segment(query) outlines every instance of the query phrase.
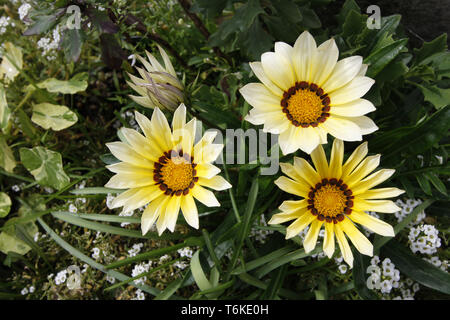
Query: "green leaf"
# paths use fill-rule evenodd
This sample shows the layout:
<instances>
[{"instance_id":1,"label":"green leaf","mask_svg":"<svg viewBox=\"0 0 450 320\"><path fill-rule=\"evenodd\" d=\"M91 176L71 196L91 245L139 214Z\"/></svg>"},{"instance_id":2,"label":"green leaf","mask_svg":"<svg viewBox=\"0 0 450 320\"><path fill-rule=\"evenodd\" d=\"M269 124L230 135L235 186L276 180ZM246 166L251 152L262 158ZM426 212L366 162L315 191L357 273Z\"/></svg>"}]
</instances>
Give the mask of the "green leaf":
<instances>
[{"instance_id":1,"label":"green leaf","mask_svg":"<svg viewBox=\"0 0 450 320\"><path fill-rule=\"evenodd\" d=\"M242 44L242 48L243 52L251 58L255 60L260 59L262 53L269 51L273 44L273 37L269 34L262 28L261 23L256 19L249 28L243 32L239 34L239 40Z\"/></svg>"},{"instance_id":2,"label":"green leaf","mask_svg":"<svg viewBox=\"0 0 450 320\"><path fill-rule=\"evenodd\" d=\"M22 163L26 168L35 178L38 183L43 186L48 186L59 190L69 184L70 180L66 173L64 172L62 164L62 158L59 153L40 147L36 147L31 149L26 148L22 148L19 150Z\"/></svg>"},{"instance_id":3,"label":"green leaf","mask_svg":"<svg viewBox=\"0 0 450 320\"><path fill-rule=\"evenodd\" d=\"M354 11L358 13L360 12L360 9L357 3L353 0L346 0L342 7L342 8L338 16L337 17L340 25L343 25L351 11Z\"/></svg>"},{"instance_id":4,"label":"green leaf","mask_svg":"<svg viewBox=\"0 0 450 320\"><path fill-rule=\"evenodd\" d=\"M0 129L4 131L7 128L10 116L10 110L7 103L5 89L2 83L0 83Z\"/></svg>"},{"instance_id":5,"label":"green leaf","mask_svg":"<svg viewBox=\"0 0 450 320\"><path fill-rule=\"evenodd\" d=\"M50 15L43 15L37 16L35 22L22 34L26 36L41 34L46 32L50 29L57 23L57 19L59 18L61 14L63 14L65 10L63 9L58 9L54 14Z\"/></svg>"},{"instance_id":6,"label":"green leaf","mask_svg":"<svg viewBox=\"0 0 450 320\"><path fill-rule=\"evenodd\" d=\"M86 187L88 188L79 189L75 189L70 191L70 193L78 195L91 194L107 194L111 193L115 194L123 192L126 189L117 189L102 187Z\"/></svg>"},{"instance_id":7,"label":"green leaf","mask_svg":"<svg viewBox=\"0 0 450 320\"><path fill-rule=\"evenodd\" d=\"M386 132L373 139L371 144L374 151L377 150L383 152L384 156L382 160L386 161L396 156L401 152L407 152L411 155L419 154L431 148L447 135L447 133L450 128L450 106L446 106L433 114L430 118L411 127L403 127Z\"/></svg>"},{"instance_id":8,"label":"green leaf","mask_svg":"<svg viewBox=\"0 0 450 320\"><path fill-rule=\"evenodd\" d=\"M0 66L0 79L6 77L6 82L11 81L18 75L23 66L23 54L21 48L17 47L11 42L7 42L2 46L4 47L3 58L2 62Z\"/></svg>"},{"instance_id":9,"label":"green leaf","mask_svg":"<svg viewBox=\"0 0 450 320\"><path fill-rule=\"evenodd\" d=\"M405 46L408 40L409 39L401 39L396 41L391 44L377 50L369 55L363 62L370 65L367 72L367 76L373 78L391 62L400 52Z\"/></svg>"},{"instance_id":10,"label":"green leaf","mask_svg":"<svg viewBox=\"0 0 450 320\"><path fill-rule=\"evenodd\" d=\"M11 201L10 197L5 193L4 192L0 192L0 218L5 218L3 217L7 216L10 211L11 205L12 204Z\"/></svg>"},{"instance_id":11,"label":"green leaf","mask_svg":"<svg viewBox=\"0 0 450 320\"><path fill-rule=\"evenodd\" d=\"M424 192L424 193L428 195L432 195L431 185L430 184L427 178L422 174L417 174L416 177L417 180L419 185Z\"/></svg>"},{"instance_id":12,"label":"green leaf","mask_svg":"<svg viewBox=\"0 0 450 320\"><path fill-rule=\"evenodd\" d=\"M440 109L450 104L450 88L446 89L440 88L435 85L431 86L431 85L423 85L416 84L416 86L418 86L422 92L424 96L425 101L427 101L434 105L436 109Z\"/></svg>"},{"instance_id":13,"label":"green leaf","mask_svg":"<svg viewBox=\"0 0 450 320\"><path fill-rule=\"evenodd\" d=\"M56 234L43 220L39 218L38 221L44 229L50 236L54 241L58 243L63 249L67 251L73 256L88 264L92 267L120 281L125 281L131 278L121 273L114 270L109 270L104 266L98 263L75 248L73 247ZM150 287L146 285L139 285L132 283L129 284L144 291L154 296L158 295L161 292L158 289Z\"/></svg>"},{"instance_id":14,"label":"green leaf","mask_svg":"<svg viewBox=\"0 0 450 320\"><path fill-rule=\"evenodd\" d=\"M428 173L424 173L425 177L429 180L438 191L445 195L447 195L447 192L445 184L433 173L431 172L426 172Z\"/></svg>"},{"instance_id":15,"label":"green leaf","mask_svg":"<svg viewBox=\"0 0 450 320\"><path fill-rule=\"evenodd\" d=\"M11 234L10 232L2 231L0 234L0 251L4 253L4 254L8 254L8 252L14 252L18 254L23 255L32 249L26 244L26 243L16 237L15 234Z\"/></svg>"},{"instance_id":16,"label":"green leaf","mask_svg":"<svg viewBox=\"0 0 450 320\"><path fill-rule=\"evenodd\" d=\"M51 129L55 131L59 131L67 128L71 126L78 121L78 116L67 107L63 105L56 105L48 103L42 103L33 106L33 112L32 116L31 121L37 124L46 130Z\"/></svg>"},{"instance_id":17,"label":"green leaf","mask_svg":"<svg viewBox=\"0 0 450 320\"><path fill-rule=\"evenodd\" d=\"M447 50L447 35L448 34L444 33L443 34L433 40L429 42L424 42L421 48L419 49L414 49L415 59L417 64L421 64L426 59L431 57L436 54L440 53Z\"/></svg>"},{"instance_id":18,"label":"green leaf","mask_svg":"<svg viewBox=\"0 0 450 320\"><path fill-rule=\"evenodd\" d=\"M441 270L433 265L425 261L421 258L411 253L410 250L395 240L392 240L382 248L382 253L383 255L390 258L397 268L408 277L429 288L433 289L446 294L450 294L450 274Z\"/></svg>"},{"instance_id":19,"label":"green leaf","mask_svg":"<svg viewBox=\"0 0 450 320\"><path fill-rule=\"evenodd\" d=\"M38 84L37 86L42 89L43 88L47 89L47 91L55 93L70 94L76 94L74 93L85 91L88 85L87 78L88 80L88 74L84 72L77 74L69 80L65 81L52 78L46 80Z\"/></svg>"},{"instance_id":20,"label":"green leaf","mask_svg":"<svg viewBox=\"0 0 450 320\"><path fill-rule=\"evenodd\" d=\"M352 248L354 258L353 273L353 278L354 286L356 291L362 299L371 300L378 300L378 298L367 286L367 280L368 276L366 273L367 268L369 264L369 258L366 256L361 254L354 248Z\"/></svg>"},{"instance_id":21,"label":"green leaf","mask_svg":"<svg viewBox=\"0 0 450 320\"><path fill-rule=\"evenodd\" d=\"M65 55L67 61L71 61L75 62L79 59L81 52L83 42L84 38L84 32L80 29L66 29L62 37L62 45Z\"/></svg>"},{"instance_id":22,"label":"green leaf","mask_svg":"<svg viewBox=\"0 0 450 320\"><path fill-rule=\"evenodd\" d=\"M14 168L15 168L16 164L13 154L11 150L6 143L6 138L0 135L0 167L2 167L6 171L12 173Z\"/></svg>"}]
</instances>

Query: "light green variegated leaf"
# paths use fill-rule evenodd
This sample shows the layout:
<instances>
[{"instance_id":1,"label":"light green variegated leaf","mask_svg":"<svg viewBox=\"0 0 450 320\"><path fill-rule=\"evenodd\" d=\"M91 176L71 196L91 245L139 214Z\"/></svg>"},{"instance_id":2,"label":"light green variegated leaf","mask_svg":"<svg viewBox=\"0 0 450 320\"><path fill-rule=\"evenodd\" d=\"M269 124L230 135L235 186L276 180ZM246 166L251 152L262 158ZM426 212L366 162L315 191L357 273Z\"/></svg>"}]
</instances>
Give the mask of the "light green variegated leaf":
<instances>
[{"instance_id":1,"label":"light green variegated leaf","mask_svg":"<svg viewBox=\"0 0 450 320\"><path fill-rule=\"evenodd\" d=\"M59 153L40 147L36 147L32 149L24 148L20 148L20 157L23 164L27 169L35 178L38 183L43 186L48 186L60 190L71 181L63 169L62 162L62 158Z\"/></svg>"},{"instance_id":2,"label":"light green variegated leaf","mask_svg":"<svg viewBox=\"0 0 450 320\"><path fill-rule=\"evenodd\" d=\"M76 114L67 107L63 105L56 105L48 103L42 103L33 106L33 112L31 120L37 124L45 129L52 129L56 131L59 131L69 127L76 123L78 119Z\"/></svg>"},{"instance_id":3,"label":"light green variegated leaf","mask_svg":"<svg viewBox=\"0 0 450 320\"><path fill-rule=\"evenodd\" d=\"M8 107L6 97L5 90L4 86L0 83L0 129L4 131L5 131L6 127L7 127L10 116L10 111Z\"/></svg>"},{"instance_id":4,"label":"light green variegated leaf","mask_svg":"<svg viewBox=\"0 0 450 320\"><path fill-rule=\"evenodd\" d=\"M6 141L4 137L0 136L0 167L5 169L8 172L13 172L14 167L15 169L16 163L14 157L11 150L6 143Z\"/></svg>"},{"instance_id":5,"label":"light green variegated leaf","mask_svg":"<svg viewBox=\"0 0 450 320\"><path fill-rule=\"evenodd\" d=\"M8 252L14 252L23 255L25 254L31 249L26 243L19 239L14 235L12 235L4 231L0 233L0 251L4 253L4 254L8 254Z\"/></svg>"},{"instance_id":6,"label":"light green variegated leaf","mask_svg":"<svg viewBox=\"0 0 450 320\"><path fill-rule=\"evenodd\" d=\"M5 193L4 192L0 192L0 218L2 218L8 215L9 212L11 207L11 200L9 196Z\"/></svg>"},{"instance_id":7,"label":"light green variegated leaf","mask_svg":"<svg viewBox=\"0 0 450 320\"><path fill-rule=\"evenodd\" d=\"M76 94L74 93L85 91L88 85L87 79L89 74L85 73L79 73L69 80L65 81L52 78L46 80L38 84L37 86L42 89L44 88L50 92L66 94Z\"/></svg>"},{"instance_id":8,"label":"light green variegated leaf","mask_svg":"<svg viewBox=\"0 0 450 320\"><path fill-rule=\"evenodd\" d=\"M4 45L4 49L5 49L2 62L0 66L0 80L4 77L6 78L6 82L11 81L18 75L23 66L23 54L21 49L15 46L10 42L6 42Z\"/></svg>"}]
</instances>

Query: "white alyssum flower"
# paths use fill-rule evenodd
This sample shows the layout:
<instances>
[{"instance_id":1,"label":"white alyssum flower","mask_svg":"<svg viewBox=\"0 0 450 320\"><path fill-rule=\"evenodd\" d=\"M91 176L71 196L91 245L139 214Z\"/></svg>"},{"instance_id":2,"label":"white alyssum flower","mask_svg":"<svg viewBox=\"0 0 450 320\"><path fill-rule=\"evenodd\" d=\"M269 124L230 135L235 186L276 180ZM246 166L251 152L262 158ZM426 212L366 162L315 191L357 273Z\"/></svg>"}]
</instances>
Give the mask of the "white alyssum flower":
<instances>
[{"instance_id":1,"label":"white alyssum flower","mask_svg":"<svg viewBox=\"0 0 450 320\"><path fill-rule=\"evenodd\" d=\"M128 256L131 257L136 256L141 250L143 246L143 243L137 243L139 244L134 244L130 250L128 250Z\"/></svg>"},{"instance_id":2,"label":"white alyssum flower","mask_svg":"<svg viewBox=\"0 0 450 320\"><path fill-rule=\"evenodd\" d=\"M266 230L257 228L256 226L267 226L267 222L266 222L264 214L261 214L260 218L257 222L256 220L254 226L251 230L250 235L250 237L256 238L254 239L263 245L266 241L266 238L275 231L271 230Z\"/></svg>"},{"instance_id":3,"label":"white alyssum flower","mask_svg":"<svg viewBox=\"0 0 450 320\"><path fill-rule=\"evenodd\" d=\"M189 247L184 247L186 248L178 249L177 251L180 256L181 257L185 257L192 258L193 254L193 250Z\"/></svg>"},{"instance_id":4,"label":"white alyssum flower","mask_svg":"<svg viewBox=\"0 0 450 320\"><path fill-rule=\"evenodd\" d=\"M12 191L17 192L21 191L20 190L20 187L18 185L14 185L11 187Z\"/></svg>"},{"instance_id":5,"label":"white alyssum flower","mask_svg":"<svg viewBox=\"0 0 450 320\"><path fill-rule=\"evenodd\" d=\"M112 284L114 284L116 280L115 278L109 275L106 276L106 281Z\"/></svg>"},{"instance_id":6,"label":"white alyssum flower","mask_svg":"<svg viewBox=\"0 0 450 320\"><path fill-rule=\"evenodd\" d=\"M100 254L101 250L98 248L96 247L91 250L92 252L93 250L93 254L90 256L96 260L98 260L100 258Z\"/></svg>"},{"instance_id":7,"label":"white alyssum flower","mask_svg":"<svg viewBox=\"0 0 450 320\"><path fill-rule=\"evenodd\" d=\"M423 202L419 199L407 199L403 201L399 199L395 201L396 205L401 208L401 210L394 213L395 217L397 218L398 222L400 222L415 209L415 208ZM425 212L423 211L422 210L412 222L408 224L409 227L419 224L426 216Z\"/></svg>"},{"instance_id":8,"label":"white alyssum flower","mask_svg":"<svg viewBox=\"0 0 450 320\"><path fill-rule=\"evenodd\" d=\"M132 272L132 277L135 277L143 273L148 272L152 264L152 261L147 262L149 263L144 263L136 264L133 269ZM144 276L134 280L134 283L137 284L144 284L148 277Z\"/></svg>"},{"instance_id":9,"label":"white alyssum flower","mask_svg":"<svg viewBox=\"0 0 450 320\"><path fill-rule=\"evenodd\" d=\"M62 284L66 281L67 277L67 270L65 269L57 273L57 275L55 277L55 284L58 285Z\"/></svg>"},{"instance_id":10,"label":"white alyssum flower","mask_svg":"<svg viewBox=\"0 0 450 320\"><path fill-rule=\"evenodd\" d=\"M348 270L348 266L345 264L340 264L338 268L341 274L345 274Z\"/></svg>"},{"instance_id":11,"label":"white alyssum flower","mask_svg":"<svg viewBox=\"0 0 450 320\"><path fill-rule=\"evenodd\" d=\"M137 289L136 292L136 297L131 300L145 300L145 295L143 291L139 289Z\"/></svg>"},{"instance_id":12,"label":"white alyssum flower","mask_svg":"<svg viewBox=\"0 0 450 320\"><path fill-rule=\"evenodd\" d=\"M69 205L69 209L68 207L69 212L74 213L76 213L78 210L76 206L72 203Z\"/></svg>"},{"instance_id":13,"label":"white alyssum flower","mask_svg":"<svg viewBox=\"0 0 450 320\"><path fill-rule=\"evenodd\" d=\"M21 290L21 295L27 295L29 292L28 287L27 289L26 287Z\"/></svg>"},{"instance_id":14,"label":"white alyssum flower","mask_svg":"<svg viewBox=\"0 0 450 320\"><path fill-rule=\"evenodd\" d=\"M410 247L413 253L419 252L423 254L427 254L430 255L437 252L437 248L441 247L441 240L438 235L439 231L432 225L423 224L416 227L411 227L408 237L410 243Z\"/></svg>"},{"instance_id":15,"label":"white alyssum flower","mask_svg":"<svg viewBox=\"0 0 450 320\"><path fill-rule=\"evenodd\" d=\"M30 4L26 3L23 3L18 9L19 18L23 21L27 15L30 9L32 8Z\"/></svg>"}]
</instances>

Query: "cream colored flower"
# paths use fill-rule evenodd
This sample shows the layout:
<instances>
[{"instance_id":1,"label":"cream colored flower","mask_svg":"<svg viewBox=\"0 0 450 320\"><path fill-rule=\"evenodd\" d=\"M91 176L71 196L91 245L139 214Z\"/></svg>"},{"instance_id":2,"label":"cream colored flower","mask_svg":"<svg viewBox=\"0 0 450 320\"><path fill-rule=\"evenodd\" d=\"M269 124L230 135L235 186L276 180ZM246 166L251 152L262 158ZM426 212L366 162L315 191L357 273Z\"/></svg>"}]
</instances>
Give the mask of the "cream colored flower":
<instances>
[{"instance_id":1,"label":"cream colored flower","mask_svg":"<svg viewBox=\"0 0 450 320\"><path fill-rule=\"evenodd\" d=\"M164 62L165 67L163 67L153 55L146 51L149 62L137 54L137 57L144 66L146 70L136 67L141 77L141 78L128 74L131 80L126 82L139 94L139 96L131 95L130 96L135 102L145 107L150 108L158 107L162 109L168 109L172 111L176 109L184 100L183 85L178 79L175 71L166 52L158 45L159 50Z\"/></svg>"},{"instance_id":2,"label":"cream colored flower","mask_svg":"<svg viewBox=\"0 0 450 320\"><path fill-rule=\"evenodd\" d=\"M128 189L115 198L111 204L112 208L123 207L124 213L148 205L142 214L141 223L142 234L146 234L155 221L159 235L167 228L173 233L180 208L187 223L194 228L199 228L198 213L194 198L209 207L221 206L212 192L203 187L207 187L216 190L228 189L232 186L223 178L217 175L221 170L212 164L223 150L223 144L212 144L217 132L207 132L195 145L196 118L186 123L186 107L182 103L174 113L171 130L163 113L156 107L150 120L136 111L135 116L144 136L134 130L126 128L121 129L126 142L114 142L106 144L112 154L123 162L106 166L111 171L116 173L105 186L120 189Z\"/></svg>"},{"instance_id":3,"label":"cream colored flower","mask_svg":"<svg viewBox=\"0 0 450 320\"><path fill-rule=\"evenodd\" d=\"M286 163L281 163L281 169L289 178L283 176L274 181L282 190L305 199L293 201L284 201L279 208L282 212L272 217L268 224L277 224L296 219L286 230L286 239L294 237L309 225L310 227L303 243L306 252L313 250L316 245L319 232L324 223L326 231L323 246L324 251L330 259L335 249L334 234L344 259L352 268L353 264L353 256L347 240L344 234L348 236L360 253L371 256L373 252L373 247L369 240L355 227L354 223L360 224L372 231L381 235L393 237L394 233L392 226L364 212L371 211L386 213L398 212L400 209L393 201L380 199L395 197L405 192L397 188L387 188L371 189L387 179L396 171L391 169L382 169L370 174L379 165L380 155L366 156L368 152L367 142L360 145L343 164L344 148L343 141L335 138L329 165L323 149L320 144L311 154L315 169L303 158L294 157L294 165Z\"/></svg>"},{"instance_id":4,"label":"cream colored flower","mask_svg":"<svg viewBox=\"0 0 450 320\"><path fill-rule=\"evenodd\" d=\"M264 131L279 135L279 144L284 155L300 150L310 154L318 145L327 143L327 133L345 141L362 141L362 135L372 133L378 129L372 120L364 115L376 109L371 102L362 98L374 84L374 80L365 76L367 65L362 64L362 56L352 56L338 61L339 52L334 39L327 40L317 47L314 38L306 31L299 36L293 47L283 42L275 42L275 52L267 52L261 55L261 62L250 63L252 70L262 83L249 83L239 90L247 102L254 107L248 114L245 119L255 125L264 125Z\"/></svg>"}]
</instances>

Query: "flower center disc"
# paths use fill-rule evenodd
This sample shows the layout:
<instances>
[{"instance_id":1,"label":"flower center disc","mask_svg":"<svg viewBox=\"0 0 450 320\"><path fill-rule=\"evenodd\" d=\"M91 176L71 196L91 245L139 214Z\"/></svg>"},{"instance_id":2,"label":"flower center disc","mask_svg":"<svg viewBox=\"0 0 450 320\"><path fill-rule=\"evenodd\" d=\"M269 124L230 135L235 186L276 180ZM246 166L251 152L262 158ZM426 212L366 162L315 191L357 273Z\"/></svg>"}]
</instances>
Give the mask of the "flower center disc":
<instances>
[{"instance_id":1,"label":"flower center disc","mask_svg":"<svg viewBox=\"0 0 450 320\"><path fill-rule=\"evenodd\" d=\"M174 190L174 191L181 190L188 188L193 178L193 169L191 164L181 157L173 157L167 161L167 162L161 169L162 181L166 184L168 188Z\"/></svg>"},{"instance_id":2,"label":"flower center disc","mask_svg":"<svg viewBox=\"0 0 450 320\"><path fill-rule=\"evenodd\" d=\"M159 184L160 189L165 192L166 195L175 195L179 196L188 194L189 190L193 188L198 179L196 169L195 170L196 165L193 161L193 159L189 154L185 153L181 150L177 152L173 150L164 153L155 164L154 173L153 177L156 183Z\"/></svg>"},{"instance_id":3,"label":"flower center disc","mask_svg":"<svg viewBox=\"0 0 450 320\"><path fill-rule=\"evenodd\" d=\"M308 195L308 208L314 216L317 216L317 220L336 223L344 219L344 214L350 215L352 211L354 195L352 197L352 192L343 181L334 178L330 179L323 179L312 188Z\"/></svg>"},{"instance_id":4,"label":"flower center disc","mask_svg":"<svg viewBox=\"0 0 450 320\"><path fill-rule=\"evenodd\" d=\"M311 126L316 127L319 123L324 122L329 115L328 111L330 110L330 99L327 94L324 94L324 91L315 84L302 81L297 83L283 94L283 98L281 101L281 105L283 108L283 112L286 113L288 119L296 126L306 127Z\"/></svg>"},{"instance_id":5,"label":"flower center disc","mask_svg":"<svg viewBox=\"0 0 450 320\"><path fill-rule=\"evenodd\" d=\"M334 217L343 212L345 208L346 197L343 192L336 186L329 185L325 185L318 190L315 194L314 199L314 207L318 210L319 214L326 216Z\"/></svg>"}]
</instances>

